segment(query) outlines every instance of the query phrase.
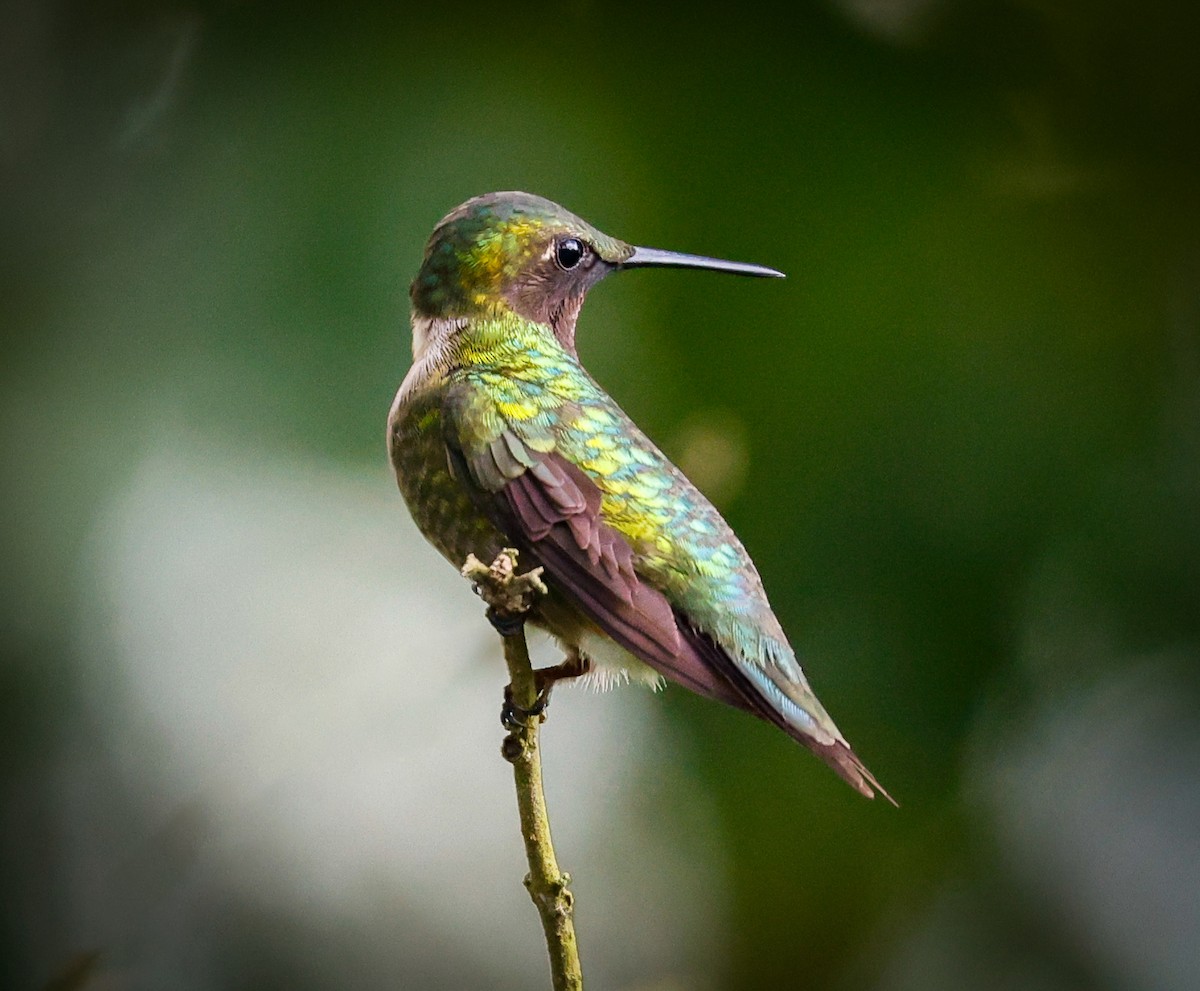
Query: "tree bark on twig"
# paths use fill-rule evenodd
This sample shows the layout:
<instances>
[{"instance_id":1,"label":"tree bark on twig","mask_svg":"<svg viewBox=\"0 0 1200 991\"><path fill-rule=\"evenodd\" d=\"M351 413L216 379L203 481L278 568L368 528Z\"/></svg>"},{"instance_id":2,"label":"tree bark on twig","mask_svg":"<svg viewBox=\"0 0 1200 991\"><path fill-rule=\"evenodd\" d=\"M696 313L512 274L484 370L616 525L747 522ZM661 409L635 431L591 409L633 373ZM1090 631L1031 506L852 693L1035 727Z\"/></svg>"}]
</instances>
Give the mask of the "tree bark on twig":
<instances>
[{"instance_id":1,"label":"tree bark on twig","mask_svg":"<svg viewBox=\"0 0 1200 991\"><path fill-rule=\"evenodd\" d=\"M502 720L510 731L502 743L501 753L513 766L521 831L529 867L524 883L540 915L549 957L554 991L582 991L583 985L573 920L573 894L568 890L569 876L560 871L553 847L548 812L543 789L539 737L544 700L539 698L539 686L529 656L523 620L536 598L547 591L540 579L541 567L521 575L516 574L517 551L505 548L489 567L470 554L461 572L472 581L488 607L489 619L501 634L510 683L506 691Z\"/></svg>"}]
</instances>

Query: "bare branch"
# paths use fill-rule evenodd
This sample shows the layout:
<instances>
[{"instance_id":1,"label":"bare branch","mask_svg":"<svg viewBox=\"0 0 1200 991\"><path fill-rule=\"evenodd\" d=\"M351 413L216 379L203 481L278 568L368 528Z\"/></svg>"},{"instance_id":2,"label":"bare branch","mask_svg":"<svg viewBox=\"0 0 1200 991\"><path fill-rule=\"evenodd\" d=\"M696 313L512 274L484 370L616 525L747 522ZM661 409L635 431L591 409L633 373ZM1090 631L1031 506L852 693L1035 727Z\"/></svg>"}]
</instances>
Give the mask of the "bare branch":
<instances>
[{"instance_id":1,"label":"bare branch","mask_svg":"<svg viewBox=\"0 0 1200 991\"><path fill-rule=\"evenodd\" d=\"M470 554L461 571L488 605L488 617L501 633L510 679L501 720L510 731L502 743L501 753L513 766L522 836L530 869L524 883L541 917L555 991L582 991L583 985L573 921L573 894L568 890L569 876L560 871L553 848L548 813L543 789L538 730L544 718L544 697L540 697L537 679L530 660L524 630L524 617L537 599L548 591L540 578L541 567L520 575L516 573L518 551L505 548L489 567Z\"/></svg>"}]
</instances>

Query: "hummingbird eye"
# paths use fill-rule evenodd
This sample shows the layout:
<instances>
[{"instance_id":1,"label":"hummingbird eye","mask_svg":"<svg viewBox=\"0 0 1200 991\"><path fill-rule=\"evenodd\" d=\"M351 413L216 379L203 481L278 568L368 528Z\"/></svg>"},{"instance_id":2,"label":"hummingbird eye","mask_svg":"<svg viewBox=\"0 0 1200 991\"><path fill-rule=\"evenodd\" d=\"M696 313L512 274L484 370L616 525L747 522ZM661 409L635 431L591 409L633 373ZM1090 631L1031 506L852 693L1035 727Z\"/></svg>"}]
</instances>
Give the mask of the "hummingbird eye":
<instances>
[{"instance_id":1,"label":"hummingbird eye","mask_svg":"<svg viewBox=\"0 0 1200 991\"><path fill-rule=\"evenodd\" d=\"M556 246L555 258L559 266L564 270L571 270L578 266L586 252L585 246L580 239L572 237L560 239Z\"/></svg>"}]
</instances>

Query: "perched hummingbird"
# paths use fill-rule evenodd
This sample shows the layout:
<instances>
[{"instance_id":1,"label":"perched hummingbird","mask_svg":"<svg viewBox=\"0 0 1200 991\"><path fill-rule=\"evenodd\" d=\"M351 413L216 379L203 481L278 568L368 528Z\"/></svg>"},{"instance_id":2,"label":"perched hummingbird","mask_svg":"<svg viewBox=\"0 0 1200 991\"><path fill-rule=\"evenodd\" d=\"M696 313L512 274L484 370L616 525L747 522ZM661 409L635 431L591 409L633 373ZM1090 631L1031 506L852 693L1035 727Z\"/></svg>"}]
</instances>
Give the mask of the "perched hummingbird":
<instances>
[{"instance_id":1,"label":"perched hummingbird","mask_svg":"<svg viewBox=\"0 0 1200 991\"><path fill-rule=\"evenodd\" d=\"M770 268L629 245L604 234L551 201L519 191L473 197L436 225L411 288L413 361L391 408L387 429L390 457L403 496L422 534L451 562L460 567L470 552L488 561L507 545L544 567L548 590L528 618L555 636L568 658L545 677L585 676L601 687L634 680L659 685L664 678L770 721L814 752L861 794L889 796L855 754L811 689L766 596L759 574L742 544L712 504L628 417L581 365L575 346L576 321L587 292L608 273L650 266L705 269L752 276L782 277Z\"/></svg>"}]
</instances>

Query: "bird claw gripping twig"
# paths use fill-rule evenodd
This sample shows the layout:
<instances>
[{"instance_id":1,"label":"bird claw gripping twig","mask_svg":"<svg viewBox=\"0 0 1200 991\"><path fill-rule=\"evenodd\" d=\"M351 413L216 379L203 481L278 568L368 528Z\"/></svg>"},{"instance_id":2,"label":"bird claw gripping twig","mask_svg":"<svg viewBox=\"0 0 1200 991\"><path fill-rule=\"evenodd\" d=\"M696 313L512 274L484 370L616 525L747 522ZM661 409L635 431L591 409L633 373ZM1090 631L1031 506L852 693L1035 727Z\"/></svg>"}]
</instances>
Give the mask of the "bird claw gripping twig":
<instances>
[{"instance_id":1,"label":"bird claw gripping twig","mask_svg":"<svg viewBox=\"0 0 1200 991\"><path fill-rule=\"evenodd\" d=\"M515 703L511 684L505 690L501 713L501 723L509 732L517 733L528 727L531 720L544 721L545 713L549 700L549 686L539 689L535 702L530 707L524 707Z\"/></svg>"}]
</instances>

